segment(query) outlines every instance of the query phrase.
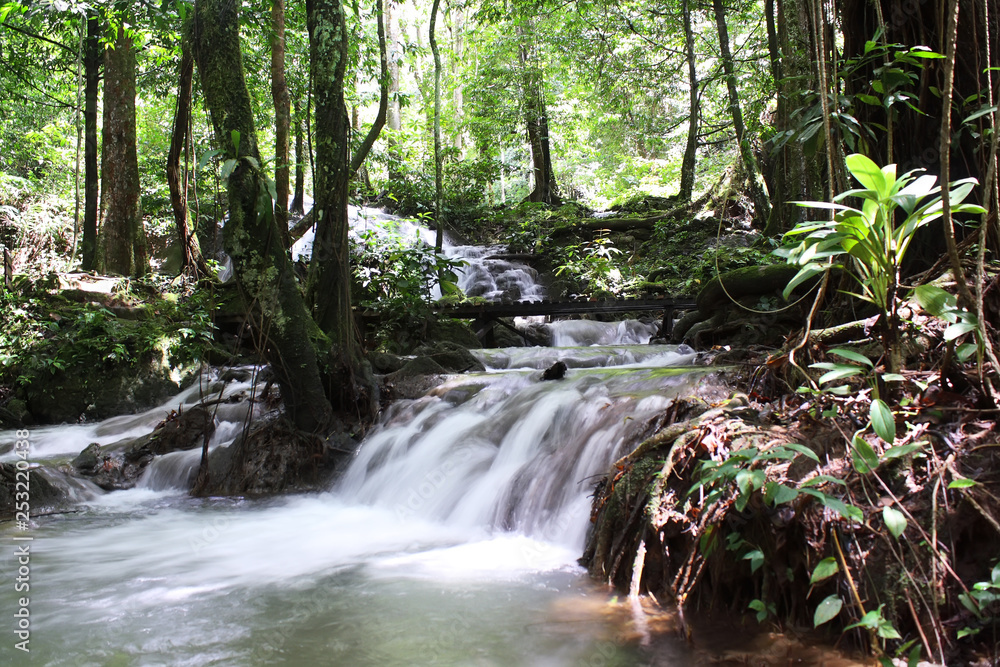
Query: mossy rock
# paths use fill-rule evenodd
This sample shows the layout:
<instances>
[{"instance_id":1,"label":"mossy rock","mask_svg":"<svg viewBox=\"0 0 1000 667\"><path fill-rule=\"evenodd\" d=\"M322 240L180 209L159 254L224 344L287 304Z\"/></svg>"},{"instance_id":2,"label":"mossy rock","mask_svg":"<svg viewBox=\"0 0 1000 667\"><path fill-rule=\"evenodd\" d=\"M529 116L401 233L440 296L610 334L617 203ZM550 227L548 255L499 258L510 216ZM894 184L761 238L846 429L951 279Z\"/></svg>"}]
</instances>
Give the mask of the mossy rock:
<instances>
[{"instance_id":1,"label":"mossy rock","mask_svg":"<svg viewBox=\"0 0 1000 667\"><path fill-rule=\"evenodd\" d=\"M31 380L23 391L26 404L33 418L40 423L73 423L82 417L92 420L100 420L119 415L133 413L155 406L178 392L181 388L171 377L168 369L150 360L146 363L107 365L96 359L94 365L83 364L53 373L41 371Z\"/></svg>"},{"instance_id":2,"label":"mossy rock","mask_svg":"<svg viewBox=\"0 0 1000 667\"><path fill-rule=\"evenodd\" d=\"M751 295L760 295L783 291L788 282L798 273L798 267L787 264L775 264L764 266L754 266L733 270L717 276L707 283L698 296L696 301L699 311L706 315L711 314L716 308L728 304L731 299L737 299Z\"/></svg>"},{"instance_id":3,"label":"mossy rock","mask_svg":"<svg viewBox=\"0 0 1000 667\"><path fill-rule=\"evenodd\" d=\"M464 321L450 318L441 318L428 321L427 330L427 341L435 343L452 343L467 349L481 348L482 345L472 328Z\"/></svg>"}]
</instances>

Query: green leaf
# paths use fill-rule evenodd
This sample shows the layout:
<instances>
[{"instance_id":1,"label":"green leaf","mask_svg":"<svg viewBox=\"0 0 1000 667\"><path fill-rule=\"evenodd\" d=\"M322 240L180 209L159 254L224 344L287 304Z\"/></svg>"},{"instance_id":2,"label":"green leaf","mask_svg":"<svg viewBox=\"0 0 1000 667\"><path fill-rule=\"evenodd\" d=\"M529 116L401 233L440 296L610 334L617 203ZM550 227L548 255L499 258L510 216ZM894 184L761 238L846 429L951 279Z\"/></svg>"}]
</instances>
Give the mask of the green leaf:
<instances>
[{"instance_id":1,"label":"green leaf","mask_svg":"<svg viewBox=\"0 0 1000 667\"><path fill-rule=\"evenodd\" d=\"M869 444L857 433L855 433L852 440L852 461L856 470L861 474L865 474L877 468L879 464L879 457Z\"/></svg>"},{"instance_id":2,"label":"green leaf","mask_svg":"<svg viewBox=\"0 0 1000 667\"><path fill-rule=\"evenodd\" d=\"M784 444L784 448L792 450L804 455L818 463L820 462L818 455L811 449L803 445L794 443Z\"/></svg>"},{"instance_id":3,"label":"green leaf","mask_svg":"<svg viewBox=\"0 0 1000 667\"><path fill-rule=\"evenodd\" d=\"M959 322L948 326L943 335L945 341L951 341L965 334L976 330L976 325L966 322Z\"/></svg>"},{"instance_id":4,"label":"green leaf","mask_svg":"<svg viewBox=\"0 0 1000 667\"><path fill-rule=\"evenodd\" d=\"M826 483L832 483L843 486L846 486L846 481L827 475L818 475L807 480L800 485L800 489L808 488L814 486Z\"/></svg>"},{"instance_id":5,"label":"green leaf","mask_svg":"<svg viewBox=\"0 0 1000 667\"><path fill-rule=\"evenodd\" d=\"M779 505L793 501L799 496L799 490L774 482L768 482L765 486L765 501L774 506Z\"/></svg>"},{"instance_id":6,"label":"green leaf","mask_svg":"<svg viewBox=\"0 0 1000 667\"><path fill-rule=\"evenodd\" d=\"M891 444L895 440L896 430L895 420L891 411L885 402L880 399L874 399L871 404L870 415L872 426L876 434L884 441Z\"/></svg>"},{"instance_id":7,"label":"green leaf","mask_svg":"<svg viewBox=\"0 0 1000 667\"><path fill-rule=\"evenodd\" d=\"M848 171L855 177L862 186L877 193L880 197L884 197L887 193L887 188L885 176L880 168L869 158L861 154L856 153L847 156L845 160Z\"/></svg>"},{"instance_id":8,"label":"green leaf","mask_svg":"<svg viewBox=\"0 0 1000 667\"><path fill-rule=\"evenodd\" d=\"M968 123L978 118L992 113L997 111L998 107L996 106L989 107L983 108L966 118L962 123Z\"/></svg>"},{"instance_id":9,"label":"green leaf","mask_svg":"<svg viewBox=\"0 0 1000 667\"><path fill-rule=\"evenodd\" d=\"M814 613L814 628L824 624L834 619L840 612L843 606L843 601L838 595L834 594L829 596L819 603Z\"/></svg>"},{"instance_id":10,"label":"green leaf","mask_svg":"<svg viewBox=\"0 0 1000 667\"><path fill-rule=\"evenodd\" d=\"M889 506L883 507L883 519L891 534L898 539L906 529L907 525L907 521L903 513Z\"/></svg>"},{"instance_id":11,"label":"green leaf","mask_svg":"<svg viewBox=\"0 0 1000 667\"><path fill-rule=\"evenodd\" d=\"M886 373L881 375L882 380L886 382L901 382L906 380L905 376L900 374L892 373Z\"/></svg>"},{"instance_id":12,"label":"green leaf","mask_svg":"<svg viewBox=\"0 0 1000 667\"><path fill-rule=\"evenodd\" d=\"M925 442L920 442L907 445L894 446L887 449L882 456L882 460L885 461L905 456L923 449L927 443Z\"/></svg>"},{"instance_id":13,"label":"green leaf","mask_svg":"<svg viewBox=\"0 0 1000 667\"><path fill-rule=\"evenodd\" d=\"M822 362L813 364L809 367L825 369L829 369L828 372L823 374L818 380L819 384L823 384L861 374L865 371L860 367L852 365L831 363L829 362Z\"/></svg>"},{"instance_id":14,"label":"green leaf","mask_svg":"<svg viewBox=\"0 0 1000 667\"><path fill-rule=\"evenodd\" d=\"M750 560L751 569L751 573L755 573L764 563L764 555L762 551L758 550L754 550L743 556L743 560Z\"/></svg>"},{"instance_id":15,"label":"green leaf","mask_svg":"<svg viewBox=\"0 0 1000 667\"><path fill-rule=\"evenodd\" d=\"M222 152L221 150L216 149L205 152L198 161L197 166L197 171L202 170L207 163L214 157Z\"/></svg>"},{"instance_id":16,"label":"green leaf","mask_svg":"<svg viewBox=\"0 0 1000 667\"><path fill-rule=\"evenodd\" d=\"M959 479L955 479L947 485L949 489L960 489L969 488L975 486L976 482L974 480L963 478Z\"/></svg>"},{"instance_id":17,"label":"green leaf","mask_svg":"<svg viewBox=\"0 0 1000 667\"><path fill-rule=\"evenodd\" d=\"M870 367L874 367L874 364L865 356L853 350L841 348L834 348L829 350L829 353L854 361L861 363Z\"/></svg>"},{"instance_id":18,"label":"green leaf","mask_svg":"<svg viewBox=\"0 0 1000 667\"><path fill-rule=\"evenodd\" d=\"M956 354L960 361L966 361L970 358L975 355L978 350L978 345L975 343L965 343L956 347Z\"/></svg>"},{"instance_id":19,"label":"green leaf","mask_svg":"<svg viewBox=\"0 0 1000 667\"><path fill-rule=\"evenodd\" d=\"M241 135L239 131L235 129L231 131L231 139L234 150L234 156L239 156L239 148L241 137Z\"/></svg>"},{"instance_id":20,"label":"green leaf","mask_svg":"<svg viewBox=\"0 0 1000 667\"><path fill-rule=\"evenodd\" d=\"M815 584L826 579L835 574L839 571L839 566L835 557L828 557L819 562L811 575L810 584Z\"/></svg>"}]
</instances>

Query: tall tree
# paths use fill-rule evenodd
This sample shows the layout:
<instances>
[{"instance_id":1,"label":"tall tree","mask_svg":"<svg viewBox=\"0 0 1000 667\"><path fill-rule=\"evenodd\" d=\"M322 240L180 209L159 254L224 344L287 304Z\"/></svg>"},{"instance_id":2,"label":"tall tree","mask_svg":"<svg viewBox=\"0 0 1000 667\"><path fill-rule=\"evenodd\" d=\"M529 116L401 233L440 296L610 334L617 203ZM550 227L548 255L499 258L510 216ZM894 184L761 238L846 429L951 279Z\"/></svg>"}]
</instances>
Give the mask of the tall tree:
<instances>
[{"instance_id":1,"label":"tall tree","mask_svg":"<svg viewBox=\"0 0 1000 667\"><path fill-rule=\"evenodd\" d=\"M295 171L294 192L289 212L300 215L304 213L304 199L305 165L308 158L304 153L303 122L299 100L295 99L294 106L295 146Z\"/></svg>"},{"instance_id":2,"label":"tall tree","mask_svg":"<svg viewBox=\"0 0 1000 667\"><path fill-rule=\"evenodd\" d=\"M694 36L691 19L689 0L682 0L682 9L684 33L685 53L688 69L689 99L689 116L687 140L682 162L680 187L678 197L679 201L690 201L694 189L699 126L699 87L697 73L694 44Z\"/></svg>"},{"instance_id":3,"label":"tall tree","mask_svg":"<svg viewBox=\"0 0 1000 667\"><path fill-rule=\"evenodd\" d=\"M331 399L338 408L369 415L377 403L373 381L362 362L360 344L351 309L351 273L349 247L348 188L350 178L349 147L349 118L344 96L345 79L348 56L348 37L343 4L338 0L307 0L307 22L310 38L310 59L315 101L315 200L313 211L316 227L307 291L316 322L330 340L329 370Z\"/></svg>"},{"instance_id":4,"label":"tall tree","mask_svg":"<svg viewBox=\"0 0 1000 667\"><path fill-rule=\"evenodd\" d=\"M98 229L99 172L98 167L98 135L97 128L100 75L101 70L100 19L96 11L87 18L87 33L84 52L85 87L84 98L84 161L85 165L84 192L84 220L81 246L82 252L82 268L86 271L93 270L96 265L96 257Z\"/></svg>"},{"instance_id":5,"label":"tall tree","mask_svg":"<svg viewBox=\"0 0 1000 667\"><path fill-rule=\"evenodd\" d=\"M251 103L244 76L239 34L239 4L226 0L197 0L192 28L195 57L217 144L227 159L229 173L226 182L229 213L223 232L224 245L233 262L234 274L243 296L250 305L262 338L264 355L275 371L288 417L300 429L311 432L325 432L332 422L332 408L326 396L319 371L317 349L326 348L307 311L273 219L273 206L260 170L260 159Z\"/></svg>"},{"instance_id":6,"label":"tall tree","mask_svg":"<svg viewBox=\"0 0 1000 667\"><path fill-rule=\"evenodd\" d=\"M435 219L436 237L435 248L437 252L441 252L443 248L444 225L443 212L443 157L441 147L441 59L435 33L436 22L439 6L439 0L433 0L429 28L429 41L434 61L434 112L433 132L435 175Z\"/></svg>"},{"instance_id":7,"label":"tall tree","mask_svg":"<svg viewBox=\"0 0 1000 667\"><path fill-rule=\"evenodd\" d=\"M379 80L380 94L379 106L376 117L370 129L352 158L349 169L352 178L358 173L385 125L388 110L389 80L387 46L384 23L384 16L382 0L376 0L377 35L379 44L380 62L380 76Z\"/></svg>"},{"instance_id":8,"label":"tall tree","mask_svg":"<svg viewBox=\"0 0 1000 667\"><path fill-rule=\"evenodd\" d=\"M393 11L394 7L394 0L384 0L385 31L387 44L388 88L387 124L390 132L388 140L389 150L389 181L399 180L402 157L397 148L398 134L401 130L400 75L401 46L399 42L399 30L397 17Z\"/></svg>"},{"instance_id":9,"label":"tall tree","mask_svg":"<svg viewBox=\"0 0 1000 667\"><path fill-rule=\"evenodd\" d=\"M520 42L519 54L521 65L522 101L529 145L531 151L534 180L534 188L528 197L529 201L558 205L561 203L553 170L549 137L549 125L545 93L543 72L537 58L534 29L531 19L527 18L518 27Z\"/></svg>"},{"instance_id":10,"label":"tall tree","mask_svg":"<svg viewBox=\"0 0 1000 667\"><path fill-rule=\"evenodd\" d=\"M135 106L136 84L136 62L134 44L123 26L119 24L114 45L105 52L104 117L102 163L102 206L104 217L99 240L96 265L99 271L129 276L143 276L148 268L145 239L139 208L139 176L136 143L136 121Z\"/></svg>"},{"instance_id":11,"label":"tall tree","mask_svg":"<svg viewBox=\"0 0 1000 667\"><path fill-rule=\"evenodd\" d=\"M285 0L272 0L271 9L271 91L275 114L275 201L274 212L275 224L281 232L283 241L287 248L290 244L288 229L289 166L290 100L285 74Z\"/></svg>"},{"instance_id":12,"label":"tall tree","mask_svg":"<svg viewBox=\"0 0 1000 667\"><path fill-rule=\"evenodd\" d=\"M770 203L765 194L758 178L759 172L743 119L730 44L723 0L713 0L713 5L718 33L722 64L728 91L731 112L738 148L746 175L751 198L755 208L754 217L764 226L770 217Z\"/></svg>"},{"instance_id":13,"label":"tall tree","mask_svg":"<svg viewBox=\"0 0 1000 667\"><path fill-rule=\"evenodd\" d=\"M189 41L185 38L181 44L181 60L179 68L178 90L173 127L166 165L166 175L178 238L182 251L182 270L196 275L200 272L206 276L209 271L202 255L199 243L190 218L188 199L188 170L186 161L183 171L181 165L181 155L188 143L190 121L194 62Z\"/></svg>"}]
</instances>

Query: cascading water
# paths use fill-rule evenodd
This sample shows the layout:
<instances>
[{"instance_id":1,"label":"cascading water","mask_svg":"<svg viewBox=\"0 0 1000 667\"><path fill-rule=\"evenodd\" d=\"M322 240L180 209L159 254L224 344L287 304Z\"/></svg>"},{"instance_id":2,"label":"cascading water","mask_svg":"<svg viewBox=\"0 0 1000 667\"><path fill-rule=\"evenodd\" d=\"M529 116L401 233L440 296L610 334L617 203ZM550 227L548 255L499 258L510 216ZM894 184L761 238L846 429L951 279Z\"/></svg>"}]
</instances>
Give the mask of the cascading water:
<instances>
[{"instance_id":1,"label":"cascading water","mask_svg":"<svg viewBox=\"0 0 1000 667\"><path fill-rule=\"evenodd\" d=\"M525 264L494 257L504 249L457 244L445 233L442 251L447 256L462 260L467 264L458 270L459 286L468 297L483 297L491 300L534 301L544 298L544 288L538 281L538 272ZM369 230L381 235L392 235L408 243L421 243L431 246L435 246L435 233L426 227L411 220L402 219L378 209L350 205L348 209L351 235L359 241L362 233ZM311 255L314 232L311 228L292 247L293 260L307 260Z\"/></svg>"},{"instance_id":2,"label":"cascading water","mask_svg":"<svg viewBox=\"0 0 1000 667\"><path fill-rule=\"evenodd\" d=\"M563 347L478 350L487 372L450 377L424 397L392 404L365 440L347 471L328 492L267 500L189 498L187 494L201 451L178 452L157 458L132 490L104 493L88 482L77 482L73 512L37 518L25 532L3 523L0 539L31 536L31 652L39 664L207 665L328 664L357 666L464 665L642 665L651 660L627 637L618 615L576 564L589 523L590 495L597 477L651 431L657 418L677 396L706 392L705 369L684 368L695 356L690 348L647 345L652 326L590 323L554 323L553 336ZM156 410L95 424L32 429L30 460L45 467L51 480L67 478L66 463L90 442L106 443L147 432L171 410L209 398L219 410L211 447L226 446L241 431L250 403L227 400L254 392L254 379L244 370L222 376L215 372ZM686 649L679 644L658 648L657 664L685 664ZM563 380L542 381L540 372L558 360L569 367ZM14 432L0 433L0 458L11 461ZM4 609L14 609L19 595L8 585L0 595ZM0 646L0 655L9 663L20 654L9 640ZM8 547L0 565L13 574L17 567Z\"/></svg>"}]
</instances>

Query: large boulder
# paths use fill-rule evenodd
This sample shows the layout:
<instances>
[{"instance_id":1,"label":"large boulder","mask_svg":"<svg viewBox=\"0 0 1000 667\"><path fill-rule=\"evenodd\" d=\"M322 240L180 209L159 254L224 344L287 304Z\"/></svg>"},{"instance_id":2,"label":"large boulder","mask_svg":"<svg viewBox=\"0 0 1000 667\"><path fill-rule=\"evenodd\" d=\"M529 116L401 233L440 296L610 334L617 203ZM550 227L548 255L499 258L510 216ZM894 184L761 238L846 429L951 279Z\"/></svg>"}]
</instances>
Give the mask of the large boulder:
<instances>
[{"instance_id":1,"label":"large boulder","mask_svg":"<svg viewBox=\"0 0 1000 667\"><path fill-rule=\"evenodd\" d=\"M462 345L448 341L436 341L436 342L423 345L417 348L414 352L418 359L423 358L430 359L441 367L447 372L455 373L474 372L480 372L485 370L483 364Z\"/></svg>"},{"instance_id":2,"label":"large boulder","mask_svg":"<svg viewBox=\"0 0 1000 667\"><path fill-rule=\"evenodd\" d=\"M108 365L96 360L93 366L81 365L54 372L40 371L31 380L24 391L27 407L33 418L40 423L72 423L84 418L88 420L100 420L123 414L134 413L158 405L181 389L172 378L168 368L152 361L125 367L121 365Z\"/></svg>"},{"instance_id":3,"label":"large boulder","mask_svg":"<svg viewBox=\"0 0 1000 667\"><path fill-rule=\"evenodd\" d=\"M133 488L145 470L155 457L175 451L187 450L202 446L215 430L214 417L205 407L197 406L181 412L174 411L149 434L135 438L129 438L102 447L95 442L83 450L71 463L76 472L107 491Z\"/></svg>"},{"instance_id":4,"label":"large boulder","mask_svg":"<svg viewBox=\"0 0 1000 667\"><path fill-rule=\"evenodd\" d=\"M17 505L17 492L24 492L25 486L18 487L18 484L26 484L30 494L30 509L29 516L38 516L44 509L58 506L66 500L66 493L50 481L43 470L37 467L24 470L18 470L15 462L2 462L0 466L0 519L9 519L14 518Z\"/></svg>"}]
</instances>

